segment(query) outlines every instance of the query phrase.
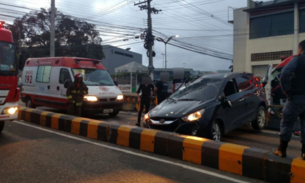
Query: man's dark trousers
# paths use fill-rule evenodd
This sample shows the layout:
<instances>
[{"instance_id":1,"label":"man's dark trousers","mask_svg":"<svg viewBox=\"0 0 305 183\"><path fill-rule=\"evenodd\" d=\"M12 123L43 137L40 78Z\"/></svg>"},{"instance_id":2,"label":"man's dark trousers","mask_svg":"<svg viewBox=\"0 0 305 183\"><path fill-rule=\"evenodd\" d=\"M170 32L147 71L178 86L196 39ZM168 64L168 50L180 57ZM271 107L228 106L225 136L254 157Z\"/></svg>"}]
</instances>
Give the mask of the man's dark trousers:
<instances>
[{"instance_id":1,"label":"man's dark trousers","mask_svg":"<svg viewBox=\"0 0 305 183\"><path fill-rule=\"evenodd\" d=\"M142 112L143 112L144 107L145 105L145 113L148 113L150 105L150 102L151 98L149 97L141 97L140 108L138 115L138 124L140 124Z\"/></svg>"},{"instance_id":2,"label":"man's dark trousers","mask_svg":"<svg viewBox=\"0 0 305 183\"><path fill-rule=\"evenodd\" d=\"M281 130L280 137L282 141L289 142L291 139L292 134L294 125L298 118L299 117L300 118L301 130L301 142L304 146L305 144L305 95L295 95L288 100L283 109L283 117L281 121Z\"/></svg>"}]
</instances>

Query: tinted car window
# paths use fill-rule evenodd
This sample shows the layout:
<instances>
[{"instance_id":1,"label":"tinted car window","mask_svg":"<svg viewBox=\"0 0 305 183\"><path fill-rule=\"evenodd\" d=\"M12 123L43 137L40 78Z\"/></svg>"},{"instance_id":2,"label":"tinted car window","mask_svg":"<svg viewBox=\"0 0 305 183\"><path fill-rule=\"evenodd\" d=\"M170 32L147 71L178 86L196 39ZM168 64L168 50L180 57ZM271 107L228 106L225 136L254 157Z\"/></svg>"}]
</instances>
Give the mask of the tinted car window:
<instances>
[{"instance_id":1,"label":"tinted car window","mask_svg":"<svg viewBox=\"0 0 305 183\"><path fill-rule=\"evenodd\" d=\"M235 82L233 80L229 80L231 81L228 81L224 89L224 91L223 91L225 96L230 96L236 93L237 93L236 86Z\"/></svg>"},{"instance_id":2,"label":"tinted car window","mask_svg":"<svg viewBox=\"0 0 305 183\"><path fill-rule=\"evenodd\" d=\"M219 91L219 89L222 83L222 80L217 78L203 78L197 80L190 84L182 87L171 96L170 98L174 99L183 100L201 100L203 101L212 99L216 98Z\"/></svg>"},{"instance_id":3,"label":"tinted car window","mask_svg":"<svg viewBox=\"0 0 305 183\"><path fill-rule=\"evenodd\" d=\"M251 86L250 79L246 76L240 76L236 78L236 80L239 90L244 90L250 87Z\"/></svg>"}]
</instances>

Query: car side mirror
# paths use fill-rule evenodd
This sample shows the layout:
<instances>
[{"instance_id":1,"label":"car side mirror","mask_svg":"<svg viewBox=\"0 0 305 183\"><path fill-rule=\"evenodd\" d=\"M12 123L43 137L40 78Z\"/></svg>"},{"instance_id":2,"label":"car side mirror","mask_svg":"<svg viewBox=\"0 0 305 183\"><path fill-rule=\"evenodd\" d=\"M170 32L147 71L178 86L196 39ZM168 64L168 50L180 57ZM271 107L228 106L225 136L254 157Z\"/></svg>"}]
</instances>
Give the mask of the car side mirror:
<instances>
[{"instance_id":1,"label":"car side mirror","mask_svg":"<svg viewBox=\"0 0 305 183\"><path fill-rule=\"evenodd\" d=\"M64 88L68 88L71 83L72 83L70 79L66 80L64 84Z\"/></svg>"},{"instance_id":2,"label":"car side mirror","mask_svg":"<svg viewBox=\"0 0 305 183\"><path fill-rule=\"evenodd\" d=\"M222 102L224 106L232 108L232 104L230 100L226 97L224 97L221 99L221 103Z\"/></svg>"}]
</instances>

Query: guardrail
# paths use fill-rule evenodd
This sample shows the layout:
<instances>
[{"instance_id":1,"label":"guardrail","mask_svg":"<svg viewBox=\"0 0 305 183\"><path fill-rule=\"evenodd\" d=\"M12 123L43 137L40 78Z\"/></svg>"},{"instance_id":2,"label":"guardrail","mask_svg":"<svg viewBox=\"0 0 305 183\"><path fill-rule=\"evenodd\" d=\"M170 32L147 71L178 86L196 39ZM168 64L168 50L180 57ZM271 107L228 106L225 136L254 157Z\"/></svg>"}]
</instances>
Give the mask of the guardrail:
<instances>
[{"instance_id":1,"label":"guardrail","mask_svg":"<svg viewBox=\"0 0 305 183\"><path fill-rule=\"evenodd\" d=\"M305 183L305 162L300 158L289 157L283 158L273 155L270 151L232 144L212 141L207 139L197 137L180 135L173 133L141 128L127 125L116 125L101 121L55 113L33 109L25 108L20 108L18 119L54 129L63 131L82 136L132 148L178 159L206 166L228 172L260 180L264 180L268 182L285 183Z\"/></svg>"},{"instance_id":2,"label":"guardrail","mask_svg":"<svg viewBox=\"0 0 305 183\"><path fill-rule=\"evenodd\" d=\"M271 115L270 116L269 112L267 113L266 120L265 128L275 130L280 130L280 122L282 118L282 110L284 106L278 105L269 105L267 109L271 111L275 114ZM300 120L298 119L295 124L293 128L293 131L301 131L301 127Z\"/></svg>"},{"instance_id":3,"label":"guardrail","mask_svg":"<svg viewBox=\"0 0 305 183\"><path fill-rule=\"evenodd\" d=\"M137 94L124 94L124 98L123 109L125 111L136 111L138 112L140 108L140 105L138 101ZM154 95L151 99L150 105L150 109L154 108L157 104L157 99Z\"/></svg>"}]
</instances>

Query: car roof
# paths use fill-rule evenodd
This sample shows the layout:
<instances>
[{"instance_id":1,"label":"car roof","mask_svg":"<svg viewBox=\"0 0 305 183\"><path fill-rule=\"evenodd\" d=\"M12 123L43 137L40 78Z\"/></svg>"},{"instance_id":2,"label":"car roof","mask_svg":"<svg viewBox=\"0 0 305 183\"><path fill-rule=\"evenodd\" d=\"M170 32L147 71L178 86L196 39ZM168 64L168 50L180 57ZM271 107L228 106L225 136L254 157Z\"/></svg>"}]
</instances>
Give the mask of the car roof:
<instances>
[{"instance_id":1,"label":"car roof","mask_svg":"<svg viewBox=\"0 0 305 183\"><path fill-rule=\"evenodd\" d=\"M229 72L231 73L226 73L212 74L208 74L201 77L202 78L214 78L223 79L230 78L245 74L250 75L248 74L252 75L254 74L243 72Z\"/></svg>"}]
</instances>

